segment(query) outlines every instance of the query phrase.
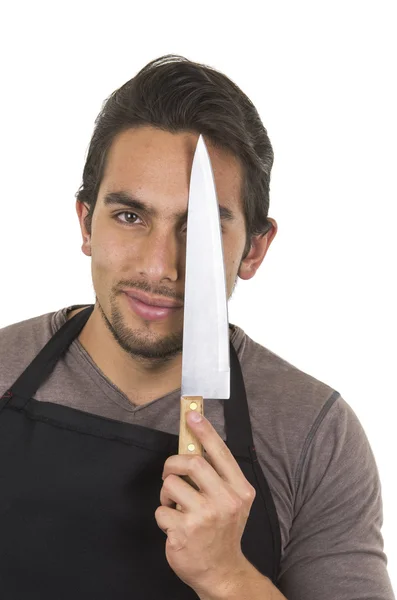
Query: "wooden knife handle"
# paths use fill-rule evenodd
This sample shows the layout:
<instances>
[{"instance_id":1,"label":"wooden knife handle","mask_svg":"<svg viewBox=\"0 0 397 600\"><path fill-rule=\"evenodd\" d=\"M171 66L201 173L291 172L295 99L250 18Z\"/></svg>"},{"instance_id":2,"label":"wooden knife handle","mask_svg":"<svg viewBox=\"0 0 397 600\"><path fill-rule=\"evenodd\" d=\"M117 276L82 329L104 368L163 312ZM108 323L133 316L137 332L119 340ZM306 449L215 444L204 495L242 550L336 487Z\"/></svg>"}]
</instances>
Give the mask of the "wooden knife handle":
<instances>
[{"instance_id":1,"label":"wooden knife handle","mask_svg":"<svg viewBox=\"0 0 397 600\"><path fill-rule=\"evenodd\" d=\"M187 413L193 410L195 410L203 415L203 397L199 396L181 396L180 413L179 449L178 454L193 454L203 456L203 449L202 445L197 438L188 427L186 419ZM196 489L198 489L197 485L187 476L181 477ZM177 504L176 509L181 511L181 506Z\"/></svg>"}]
</instances>

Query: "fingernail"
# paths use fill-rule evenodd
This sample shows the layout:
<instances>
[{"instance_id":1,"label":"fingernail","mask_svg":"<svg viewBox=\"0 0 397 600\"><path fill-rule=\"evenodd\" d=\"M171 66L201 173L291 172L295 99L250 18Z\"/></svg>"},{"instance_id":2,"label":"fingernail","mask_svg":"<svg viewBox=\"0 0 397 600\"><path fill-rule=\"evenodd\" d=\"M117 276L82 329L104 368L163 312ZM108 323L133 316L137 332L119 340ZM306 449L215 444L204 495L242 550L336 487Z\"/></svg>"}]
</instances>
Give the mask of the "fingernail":
<instances>
[{"instance_id":1,"label":"fingernail","mask_svg":"<svg viewBox=\"0 0 397 600\"><path fill-rule=\"evenodd\" d=\"M201 421L202 421L202 415L196 411L191 411L190 414L189 419L194 422L197 423Z\"/></svg>"}]
</instances>

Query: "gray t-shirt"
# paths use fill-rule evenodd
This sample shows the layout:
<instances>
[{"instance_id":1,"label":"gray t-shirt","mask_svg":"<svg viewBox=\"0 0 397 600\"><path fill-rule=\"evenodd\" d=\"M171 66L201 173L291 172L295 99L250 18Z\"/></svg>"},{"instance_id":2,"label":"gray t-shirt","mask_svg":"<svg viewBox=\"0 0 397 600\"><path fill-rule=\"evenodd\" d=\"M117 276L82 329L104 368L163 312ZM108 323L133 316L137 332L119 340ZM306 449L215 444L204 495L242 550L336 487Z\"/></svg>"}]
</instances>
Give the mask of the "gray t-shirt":
<instances>
[{"instance_id":1,"label":"gray t-shirt","mask_svg":"<svg viewBox=\"0 0 397 600\"><path fill-rule=\"evenodd\" d=\"M381 487L376 463L366 435L353 410L335 390L298 369L248 337L240 327L233 326L231 340L239 358L245 383L255 446L260 464L270 487L280 522L282 545L282 557L279 587L288 600L394 600L387 569L387 560L383 551ZM179 430L180 396L179 389L144 405L134 405L119 388L110 381L93 361L77 338L35 395L36 400L61 404L106 417L178 434ZM7 390L50 338L66 320L68 312L84 305L75 305L0 329L0 396ZM225 439L223 401L212 400L205 405L206 415L221 437Z\"/></svg>"}]
</instances>

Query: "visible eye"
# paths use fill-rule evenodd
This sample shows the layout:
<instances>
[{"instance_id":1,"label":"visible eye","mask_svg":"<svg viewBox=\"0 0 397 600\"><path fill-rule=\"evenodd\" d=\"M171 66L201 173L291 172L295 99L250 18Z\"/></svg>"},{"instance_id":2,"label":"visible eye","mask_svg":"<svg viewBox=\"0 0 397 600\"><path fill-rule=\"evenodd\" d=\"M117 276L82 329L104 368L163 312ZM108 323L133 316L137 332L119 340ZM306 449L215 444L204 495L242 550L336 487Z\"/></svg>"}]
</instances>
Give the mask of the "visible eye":
<instances>
[{"instance_id":1,"label":"visible eye","mask_svg":"<svg viewBox=\"0 0 397 600\"><path fill-rule=\"evenodd\" d=\"M119 222L120 222L126 225L134 225L136 221L137 220L135 220L132 222L129 220L120 219L119 217L122 215L132 215L134 219L139 219L140 219L138 215L135 213L127 211L123 211L114 215L113 218Z\"/></svg>"}]
</instances>

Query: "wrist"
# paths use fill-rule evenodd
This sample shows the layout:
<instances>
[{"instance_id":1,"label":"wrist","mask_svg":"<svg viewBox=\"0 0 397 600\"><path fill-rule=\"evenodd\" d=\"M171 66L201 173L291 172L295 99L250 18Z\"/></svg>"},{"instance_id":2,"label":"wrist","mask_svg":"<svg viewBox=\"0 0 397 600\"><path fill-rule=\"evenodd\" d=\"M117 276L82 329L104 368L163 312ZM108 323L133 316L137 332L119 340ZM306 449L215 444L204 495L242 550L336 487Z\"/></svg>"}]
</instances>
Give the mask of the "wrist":
<instances>
[{"instance_id":1,"label":"wrist","mask_svg":"<svg viewBox=\"0 0 397 600\"><path fill-rule=\"evenodd\" d=\"M216 585L211 588L210 592L204 594L197 592L199 596L200 600L286 600L285 596L275 587L270 579L259 572L247 559L240 569L235 570L233 576L229 578L225 578Z\"/></svg>"},{"instance_id":2,"label":"wrist","mask_svg":"<svg viewBox=\"0 0 397 600\"><path fill-rule=\"evenodd\" d=\"M273 587L271 581L257 571L253 565L244 557L238 568L234 568L229 576L223 576L210 586L206 586L207 591L198 593L200 600L243 600L247 599L256 600L256 589L261 595L257 597L266 600L267 596L263 596L263 592L268 586Z\"/></svg>"}]
</instances>

